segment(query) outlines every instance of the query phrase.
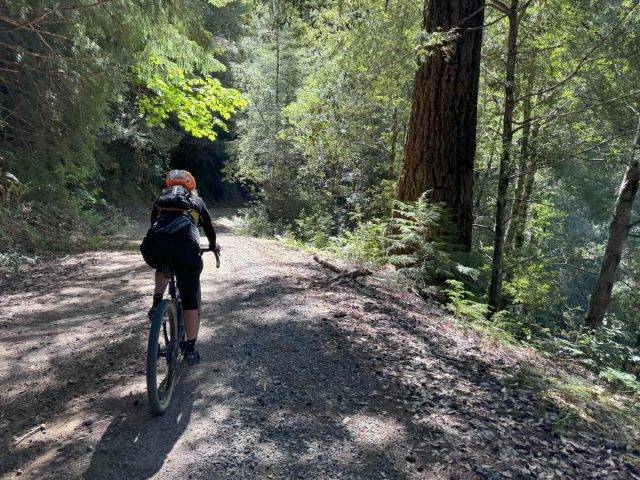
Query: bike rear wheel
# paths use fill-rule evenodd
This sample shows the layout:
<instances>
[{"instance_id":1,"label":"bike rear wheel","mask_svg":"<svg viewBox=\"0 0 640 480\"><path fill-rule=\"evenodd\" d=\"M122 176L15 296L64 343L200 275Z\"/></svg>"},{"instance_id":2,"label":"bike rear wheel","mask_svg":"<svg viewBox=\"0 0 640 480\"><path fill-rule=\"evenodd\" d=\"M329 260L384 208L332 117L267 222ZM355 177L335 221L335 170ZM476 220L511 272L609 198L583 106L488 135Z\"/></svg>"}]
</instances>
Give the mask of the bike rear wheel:
<instances>
[{"instance_id":1,"label":"bike rear wheel","mask_svg":"<svg viewBox=\"0 0 640 480\"><path fill-rule=\"evenodd\" d=\"M157 415L164 413L170 404L178 374L179 362L181 353L179 345L180 341L176 308L174 303L170 300L163 300L155 309L152 320L148 341L146 374L148 399L151 411Z\"/></svg>"}]
</instances>

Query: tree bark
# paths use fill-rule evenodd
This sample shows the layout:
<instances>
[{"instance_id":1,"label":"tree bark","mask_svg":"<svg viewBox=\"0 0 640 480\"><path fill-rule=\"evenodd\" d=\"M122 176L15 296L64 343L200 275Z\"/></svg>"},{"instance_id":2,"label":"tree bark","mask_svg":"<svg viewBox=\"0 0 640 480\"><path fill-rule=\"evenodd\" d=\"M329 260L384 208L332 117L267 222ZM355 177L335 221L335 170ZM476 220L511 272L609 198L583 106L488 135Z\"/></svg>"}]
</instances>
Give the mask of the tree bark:
<instances>
[{"instance_id":1,"label":"tree bark","mask_svg":"<svg viewBox=\"0 0 640 480\"><path fill-rule=\"evenodd\" d=\"M640 181L640 121L639 121L634 144L634 154L631 162L627 168L619 190L610 227L606 248L597 279L588 306L584 321L589 328L599 328L603 323L605 315L611 303L612 293L625 241L630 229L630 220L634 202Z\"/></svg>"},{"instance_id":2,"label":"tree bark","mask_svg":"<svg viewBox=\"0 0 640 480\"><path fill-rule=\"evenodd\" d=\"M467 250L471 248L473 217L473 173L476 142L477 105L484 12L484 0L425 0L422 28L427 32L448 32L457 34L446 45L435 47L416 73L412 98L412 104L403 154L403 165L398 182L397 198L405 203L417 200L424 191L429 191L432 200L444 203L452 212L456 226L457 241Z\"/></svg>"},{"instance_id":3,"label":"tree bark","mask_svg":"<svg viewBox=\"0 0 640 480\"><path fill-rule=\"evenodd\" d=\"M503 114L502 149L500 160L497 199L494 232L494 244L491 279L488 294L488 300L491 314L500 310L502 297L503 263L507 204L511 170L511 155L513 135L513 119L515 107L515 72L517 60L518 12L518 0L512 0L507 15L509 24L507 57L504 90L505 94Z\"/></svg>"}]
</instances>

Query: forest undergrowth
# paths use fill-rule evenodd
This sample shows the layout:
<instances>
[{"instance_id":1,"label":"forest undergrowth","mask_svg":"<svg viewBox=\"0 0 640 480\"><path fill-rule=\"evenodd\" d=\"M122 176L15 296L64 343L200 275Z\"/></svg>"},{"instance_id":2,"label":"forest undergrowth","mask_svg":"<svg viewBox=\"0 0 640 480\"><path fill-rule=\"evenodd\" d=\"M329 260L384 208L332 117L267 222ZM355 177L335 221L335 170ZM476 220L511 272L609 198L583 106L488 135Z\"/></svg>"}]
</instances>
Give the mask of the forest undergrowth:
<instances>
[{"instance_id":1,"label":"forest undergrowth","mask_svg":"<svg viewBox=\"0 0 640 480\"><path fill-rule=\"evenodd\" d=\"M92 250L98 250L105 246L105 240L120 232L130 224L130 220L123 211L102 200L101 205L79 206L75 200L62 198L54 202L30 199L29 185L12 191L12 200L0 204L0 242L3 246L0 252L0 274L16 274L28 269L36 263L51 257Z\"/></svg>"}]
</instances>

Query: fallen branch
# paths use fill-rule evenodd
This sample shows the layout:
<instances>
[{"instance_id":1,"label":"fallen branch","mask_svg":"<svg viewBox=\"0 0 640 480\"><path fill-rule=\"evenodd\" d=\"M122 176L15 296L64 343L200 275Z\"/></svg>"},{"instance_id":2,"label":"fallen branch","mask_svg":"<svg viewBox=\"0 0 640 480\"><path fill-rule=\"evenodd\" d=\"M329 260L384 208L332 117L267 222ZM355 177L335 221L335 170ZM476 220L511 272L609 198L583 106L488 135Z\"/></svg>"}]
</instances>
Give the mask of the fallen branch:
<instances>
[{"instance_id":1,"label":"fallen branch","mask_svg":"<svg viewBox=\"0 0 640 480\"><path fill-rule=\"evenodd\" d=\"M16 446L26 439L38 432L45 430L45 424L40 424L32 429L22 436L16 439L15 440L14 446Z\"/></svg>"},{"instance_id":2,"label":"fallen branch","mask_svg":"<svg viewBox=\"0 0 640 480\"><path fill-rule=\"evenodd\" d=\"M374 272L366 268L362 268L351 271L348 271L340 268L321 258L314 254L313 259L322 266L338 274L331 279L331 283L338 282L348 279L354 280L357 278L370 275Z\"/></svg>"},{"instance_id":3,"label":"fallen branch","mask_svg":"<svg viewBox=\"0 0 640 480\"><path fill-rule=\"evenodd\" d=\"M336 273L342 274L346 272L345 271L332 264L325 260L321 259L316 255L315 256L314 254L313 259L322 266Z\"/></svg>"},{"instance_id":4,"label":"fallen branch","mask_svg":"<svg viewBox=\"0 0 640 480\"><path fill-rule=\"evenodd\" d=\"M352 271L339 274L332 278L331 282L341 281L347 279L355 279L363 276L367 276L373 273L371 270L364 268L359 269Z\"/></svg>"}]
</instances>

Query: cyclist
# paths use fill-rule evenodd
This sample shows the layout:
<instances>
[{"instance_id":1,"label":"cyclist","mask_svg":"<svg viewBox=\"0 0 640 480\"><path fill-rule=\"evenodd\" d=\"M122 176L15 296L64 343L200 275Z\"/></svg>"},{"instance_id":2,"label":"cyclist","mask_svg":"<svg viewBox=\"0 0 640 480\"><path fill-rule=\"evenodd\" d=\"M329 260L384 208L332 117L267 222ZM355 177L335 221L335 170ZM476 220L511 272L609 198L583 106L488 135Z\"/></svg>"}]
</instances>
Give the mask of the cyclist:
<instances>
[{"instance_id":1,"label":"cyclist","mask_svg":"<svg viewBox=\"0 0 640 480\"><path fill-rule=\"evenodd\" d=\"M144 260L150 267L155 269L155 285L152 306L148 313L150 321L155 308L161 301L169 281L162 273L163 267L170 267L175 271L178 288L182 299L186 341L183 347L188 364L192 365L200 362L200 356L195 347L199 327L198 314L198 294L200 286L200 274L204 266L200 253L200 235L197 227L202 227L208 239L210 248L219 251L219 247L216 242L216 235L210 214L202 198L197 195L196 182L192 174L184 170L172 170L166 175L166 190L155 200L151 215L151 225L140 247Z\"/></svg>"}]
</instances>

